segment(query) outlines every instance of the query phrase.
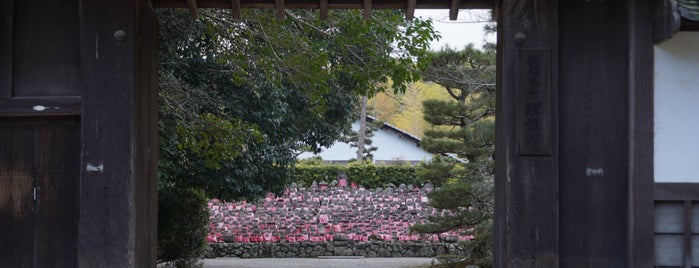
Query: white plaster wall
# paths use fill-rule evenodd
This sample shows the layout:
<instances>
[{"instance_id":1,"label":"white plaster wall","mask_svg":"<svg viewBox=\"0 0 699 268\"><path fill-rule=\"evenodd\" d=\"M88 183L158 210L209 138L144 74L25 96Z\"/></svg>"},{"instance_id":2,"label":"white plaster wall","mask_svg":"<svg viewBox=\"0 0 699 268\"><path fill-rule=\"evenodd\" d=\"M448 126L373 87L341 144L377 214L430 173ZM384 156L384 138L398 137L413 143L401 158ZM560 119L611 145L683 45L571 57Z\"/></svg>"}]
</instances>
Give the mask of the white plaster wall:
<instances>
[{"instance_id":1,"label":"white plaster wall","mask_svg":"<svg viewBox=\"0 0 699 268\"><path fill-rule=\"evenodd\" d=\"M416 144L406 138L399 138L398 134L381 129L376 131L372 138L372 145L378 148L373 154L375 162L396 160L411 161L429 161L432 157L432 155L416 145ZM323 150L318 156L321 156L323 160L330 161L345 161L356 158L356 148L352 148L349 144L342 142L337 142L329 148ZM297 158L302 159L309 158L315 156L311 153L303 153ZM355 122L351 126L356 132L359 128L359 124Z\"/></svg>"},{"instance_id":2,"label":"white plaster wall","mask_svg":"<svg viewBox=\"0 0 699 268\"><path fill-rule=\"evenodd\" d=\"M432 155L416 145L415 143L405 137L401 137L396 133L379 129L372 138L372 146L379 148L373 153L375 161L388 160L422 161L427 161L431 159Z\"/></svg>"},{"instance_id":3,"label":"white plaster wall","mask_svg":"<svg viewBox=\"0 0 699 268\"><path fill-rule=\"evenodd\" d=\"M655 125L654 154L654 176L656 182L690 182L699 183L699 32L680 32L670 40L655 46L655 57L654 96L655 114L654 121Z\"/></svg>"}]
</instances>

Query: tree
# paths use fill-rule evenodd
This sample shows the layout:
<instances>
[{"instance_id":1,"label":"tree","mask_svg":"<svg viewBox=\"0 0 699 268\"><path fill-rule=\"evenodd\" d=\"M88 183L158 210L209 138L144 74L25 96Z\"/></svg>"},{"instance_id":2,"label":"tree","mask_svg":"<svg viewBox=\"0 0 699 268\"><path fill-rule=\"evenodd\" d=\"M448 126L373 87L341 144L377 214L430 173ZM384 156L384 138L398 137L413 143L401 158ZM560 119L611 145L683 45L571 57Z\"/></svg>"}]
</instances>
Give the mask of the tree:
<instances>
[{"instance_id":1,"label":"tree","mask_svg":"<svg viewBox=\"0 0 699 268\"><path fill-rule=\"evenodd\" d=\"M319 21L312 11L287 11L287 20L277 20L272 11L251 11L244 16L254 19L232 21L230 14L221 10L202 10L200 19L193 21L182 11L166 10L159 13L162 69L161 96L164 104L161 110L162 178L169 183L202 189L211 197L226 199L252 198L283 190L295 160L293 151L305 148L317 152L321 147L331 145L351 123L356 102L361 94L372 94L382 89L376 85L392 77L394 90L404 90L405 84L417 80L430 40L437 37L428 21L416 20L406 22L399 11L374 11L372 21L364 21L359 11L332 11L327 21Z\"/></svg>"},{"instance_id":2,"label":"tree","mask_svg":"<svg viewBox=\"0 0 699 268\"><path fill-rule=\"evenodd\" d=\"M430 82L419 81L409 84L405 92L381 92L370 99L369 108L374 116L379 119L416 136L422 137L425 130L429 128L429 124L423 118L423 109L422 104L425 99L449 99L448 94L437 84Z\"/></svg>"},{"instance_id":3,"label":"tree","mask_svg":"<svg viewBox=\"0 0 699 268\"><path fill-rule=\"evenodd\" d=\"M303 149L318 151L322 147L331 145L351 124L358 97L382 90L375 86L391 77L396 91L404 90L406 83L417 80L430 39L436 38L429 21L415 20L406 23L399 11L374 11L372 21L363 21L359 11L332 11L327 21L319 21L312 11L287 11L287 20L276 20L273 11L246 11L244 20L234 20L225 10L201 10L198 20L192 20L184 10L160 10L158 14L160 22L159 34L161 71L159 85L161 103L159 124L160 144L159 189L161 193L171 193L177 190L200 191L207 197L227 200L262 197L269 192L280 193L290 180L296 151ZM167 261L166 254L159 254L159 261Z\"/></svg>"},{"instance_id":4,"label":"tree","mask_svg":"<svg viewBox=\"0 0 699 268\"><path fill-rule=\"evenodd\" d=\"M361 116L361 114L366 114L366 112L360 113L359 127L358 131L351 130L347 134L340 138L339 140L349 144L351 148L357 148L357 155L355 159L357 161L371 161L373 158L373 153L379 149L371 144L373 144L372 136L374 136L375 132L383 126L383 122L376 120L367 121L367 116Z\"/></svg>"},{"instance_id":5,"label":"tree","mask_svg":"<svg viewBox=\"0 0 699 268\"><path fill-rule=\"evenodd\" d=\"M361 109L360 107L359 120L359 129L357 133L357 140L355 146L353 146L357 148L357 156L355 160L360 161L364 159L365 149L365 145L367 145L367 126L366 126L367 108L368 96L363 96L360 103ZM369 146L371 143L369 139Z\"/></svg>"},{"instance_id":6,"label":"tree","mask_svg":"<svg viewBox=\"0 0 699 268\"><path fill-rule=\"evenodd\" d=\"M443 177L444 184L429 194L431 207L452 210L452 215L429 217L429 223L414 226L411 230L422 233L439 233L457 228L473 228L477 238L465 245L469 253L467 262L484 267L492 267L493 173L494 128L495 100L495 56L492 50L476 50L471 45L460 51L452 50L448 48L435 53L432 57L432 63L423 72L424 79L442 85L451 98L450 100L427 100L423 103L424 117L433 127L424 133L424 137L421 143L424 148L433 153L443 155L455 155L463 161L456 161L443 158L433 164L428 164L424 166L428 175Z\"/></svg>"}]
</instances>

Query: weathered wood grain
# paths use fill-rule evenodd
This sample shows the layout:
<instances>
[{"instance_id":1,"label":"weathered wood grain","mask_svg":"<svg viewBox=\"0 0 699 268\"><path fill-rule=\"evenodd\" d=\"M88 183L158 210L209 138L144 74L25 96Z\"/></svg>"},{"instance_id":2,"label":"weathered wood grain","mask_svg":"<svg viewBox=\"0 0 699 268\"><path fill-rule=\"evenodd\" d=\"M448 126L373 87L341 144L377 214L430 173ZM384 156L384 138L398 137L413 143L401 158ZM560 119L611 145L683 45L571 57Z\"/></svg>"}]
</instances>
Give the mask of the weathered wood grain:
<instances>
[{"instance_id":1,"label":"weathered wood grain","mask_svg":"<svg viewBox=\"0 0 699 268\"><path fill-rule=\"evenodd\" d=\"M77 117L34 117L11 118L0 118L0 126L3 130L0 134L0 228L3 239L0 239L0 267L76 267L77 259L78 184L79 180L78 167L80 159L79 126Z\"/></svg>"},{"instance_id":2,"label":"weathered wood grain","mask_svg":"<svg viewBox=\"0 0 699 268\"><path fill-rule=\"evenodd\" d=\"M82 98L81 135L82 158L80 171L79 258L79 267L135 267L135 206L134 143L134 93L136 89L135 72L136 43L137 1L83 1L81 5L80 24L81 94ZM122 39L115 38L118 30L123 32Z\"/></svg>"},{"instance_id":3,"label":"weathered wood grain","mask_svg":"<svg viewBox=\"0 0 699 268\"><path fill-rule=\"evenodd\" d=\"M559 186L558 85L558 1L504 1L500 4L498 24L502 28L498 32L498 74L497 87L496 166L495 182L496 186L496 267L559 267ZM550 98L550 126L550 150L545 154L518 154L518 139L516 133L520 130L517 123L519 102L518 95L533 88L526 85L535 85L534 89L540 90L550 84L550 94L543 94L538 98ZM531 70L551 70L550 75L536 75L537 83L521 83L518 78L519 67L524 65L526 51L547 51L546 56L536 58L540 66ZM520 79L530 79L527 74Z\"/></svg>"},{"instance_id":4,"label":"weathered wood grain","mask_svg":"<svg viewBox=\"0 0 699 268\"><path fill-rule=\"evenodd\" d=\"M143 4L139 10L139 19L136 58L136 86L134 98L135 128L134 136L135 204L136 229L134 231L137 239L135 243L136 267L152 267L156 264L157 248L157 224L158 204L157 199L158 145L158 112L159 104L157 83L159 63L158 59L157 18L153 10Z\"/></svg>"},{"instance_id":5,"label":"weathered wood grain","mask_svg":"<svg viewBox=\"0 0 699 268\"><path fill-rule=\"evenodd\" d=\"M417 0L415 5L417 9L450 9L452 5L452 0ZM321 5L321 0L285 0L285 8L290 9L319 9ZM276 5L276 0L240 0L242 9L275 9ZM491 0L461 0L458 9L493 9L495 1ZM364 4L363 0L353 0L351 1L328 1L328 9L364 9ZM373 9L405 9L406 5L406 0L374 0L372 6ZM230 9L231 7L229 0L198 0L197 4L199 8L221 8ZM155 8L187 8L186 2L179 0L153 0L152 3Z\"/></svg>"},{"instance_id":6,"label":"weathered wood grain","mask_svg":"<svg viewBox=\"0 0 699 268\"><path fill-rule=\"evenodd\" d=\"M80 122L77 116L55 118L44 118L45 122L38 122L36 129L36 156L37 160L36 175L36 224L35 235L36 267L77 267L79 194L78 189L80 178L79 166L80 162Z\"/></svg>"},{"instance_id":7,"label":"weathered wood grain","mask_svg":"<svg viewBox=\"0 0 699 268\"><path fill-rule=\"evenodd\" d=\"M654 182L654 154L654 119L653 58L653 32L649 30L653 25L653 4L648 1L635 2L630 0L629 13L629 44L628 53L629 57L628 68L629 119L628 128L629 171L628 176L628 243L629 267L650 267L654 264L653 239L654 218L653 213L654 200L653 196Z\"/></svg>"},{"instance_id":8,"label":"weathered wood grain","mask_svg":"<svg viewBox=\"0 0 699 268\"><path fill-rule=\"evenodd\" d=\"M66 1L51 0L47 1L15 1L12 76L12 95L16 97L45 96L80 96L80 82L79 77L80 69L79 2L75 1Z\"/></svg>"},{"instance_id":9,"label":"weathered wood grain","mask_svg":"<svg viewBox=\"0 0 699 268\"><path fill-rule=\"evenodd\" d=\"M33 127L13 119L0 118L0 169L0 231L2 235L0 242L0 267L34 267L34 228L35 222L33 194L34 178L34 169L36 161L34 146L35 139Z\"/></svg>"},{"instance_id":10,"label":"weathered wood grain","mask_svg":"<svg viewBox=\"0 0 699 268\"><path fill-rule=\"evenodd\" d=\"M0 98L12 96L12 70L13 38L14 0L7 0L5 1L0 1Z\"/></svg>"},{"instance_id":11,"label":"weathered wood grain","mask_svg":"<svg viewBox=\"0 0 699 268\"><path fill-rule=\"evenodd\" d=\"M629 153L629 77L628 64L629 60L628 7L625 2L568 1L561 2L560 17L560 48L560 138L560 250L562 267L628 267L628 243Z\"/></svg>"},{"instance_id":12,"label":"weathered wood grain","mask_svg":"<svg viewBox=\"0 0 699 268\"><path fill-rule=\"evenodd\" d=\"M82 107L81 106L81 97L24 97L22 98L0 98L0 117L16 117L39 116L52 116L75 115L80 115Z\"/></svg>"}]
</instances>

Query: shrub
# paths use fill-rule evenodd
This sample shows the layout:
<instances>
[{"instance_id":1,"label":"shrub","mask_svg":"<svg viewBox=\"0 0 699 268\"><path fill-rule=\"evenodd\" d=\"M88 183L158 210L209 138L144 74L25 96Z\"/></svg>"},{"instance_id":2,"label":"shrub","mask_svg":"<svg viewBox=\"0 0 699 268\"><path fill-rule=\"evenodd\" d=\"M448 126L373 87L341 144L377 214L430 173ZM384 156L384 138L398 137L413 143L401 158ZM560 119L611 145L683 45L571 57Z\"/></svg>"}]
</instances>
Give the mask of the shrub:
<instances>
[{"instance_id":1,"label":"shrub","mask_svg":"<svg viewBox=\"0 0 699 268\"><path fill-rule=\"evenodd\" d=\"M480 268L493 268L493 246L494 248L493 224L492 220L488 220L482 222L475 227L475 239L464 243L463 246L468 253L468 262L471 264L476 265Z\"/></svg>"},{"instance_id":2,"label":"shrub","mask_svg":"<svg viewBox=\"0 0 699 268\"><path fill-rule=\"evenodd\" d=\"M166 263L166 267L175 267L179 268L202 267L201 258L203 257L205 248L205 239L208 232L209 214L207 207L208 200L205 195L201 190L191 189L182 189L175 187L169 187L165 186L159 188L158 205L158 254L157 258L159 263Z\"/></svg>"},{"instance_id":3,"label":"shrub","mask_svg":"<svg viewBox=\"0 0 699 268\"><path fill-rule=\"evenodd\" d=\"M419 166L403 165L378 165L370 163L356 162L352 162L346 165L332 164L327 164L317 161L302 161L297 163L292 181L307 186L311 185L313 181L319 182L323 181L330 182L337 179L340 174L345 174L349 181L353 181L364 187L371 189L379 187L384 187L389 183L394 185L405 184L410 184L420 186L428 181L418 176L416 170L420 168Z\"/></svg>"},{"instance_id":4,"label":"shrub","mask_svg":"<svg viewBox=\"0 0 699 268\"><path fill-rule=\"evenodd\" d=\"M430 162L421 163L419 167L416 170L417 176L421 178L426 181L430 181L433 185L437 187L442 185L446 183L449 179L454 178L453 170L458 166L454 160L450 158L438 155L432 158Z\"/></svg>"},{"instance_id":5,"label":"shrub","mask_svg":"<svg viewBox=\"0 0 699 268\"><path fill-rule=\"evenodd\" d=\"M295 167L294 176L292 180L294 182L302 184L306 186L310 186L313 181L319 182L324 181L329 182L337 178L340 173L345 171L344 166L337 164L324 164L321 162L299 162Z\"/></svg>"}]
</instances>

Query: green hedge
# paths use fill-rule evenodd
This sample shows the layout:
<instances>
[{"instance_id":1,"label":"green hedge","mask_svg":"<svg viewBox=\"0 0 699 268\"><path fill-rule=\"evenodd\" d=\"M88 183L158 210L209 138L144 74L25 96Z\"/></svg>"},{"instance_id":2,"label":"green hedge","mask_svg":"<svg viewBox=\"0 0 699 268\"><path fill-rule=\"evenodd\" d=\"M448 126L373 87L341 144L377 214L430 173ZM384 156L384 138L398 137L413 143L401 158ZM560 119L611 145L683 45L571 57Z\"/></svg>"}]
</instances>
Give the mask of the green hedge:
<instances>
[{"instance_id":1,"label":"green hedge","mask_svg":"<svg viewBox=\"0 0 699 268\"><path fill-rule=\"evenodd\" d=\"M163 186L159 187L158 198L158 246L157 255L158 263L163 263L162 267L187 268L191 268L202 267L201 257L204 255L205 247L205 239L208 232L209 217L209 213L207 205L208 200L203 191L189 188L185 189Z\"/></svg>"},{"instance_id":2,"label":"green hedge","mask_svg":"<svg viewBox=\"0 0 699 268\"><path fill-rule=\"evenodd\" d=\"M380 187L384 187L390 183L397 186L402 183L407 185L410 184L420 186L428 181L419 177L417 170L420 166L402 165L388 165L353 162L346 165L334 164L326 164L315 161L301 161L296 166L293 181L308 187L314 181L319 182L324 181L329 183L334 180L337 180L339 176L346 175L349 181L353 181L360 185L370 189Z\"/></svg>"}]
</instances>

